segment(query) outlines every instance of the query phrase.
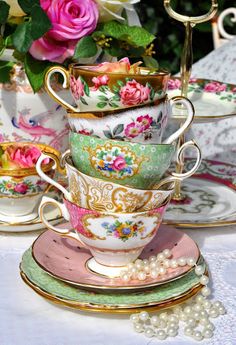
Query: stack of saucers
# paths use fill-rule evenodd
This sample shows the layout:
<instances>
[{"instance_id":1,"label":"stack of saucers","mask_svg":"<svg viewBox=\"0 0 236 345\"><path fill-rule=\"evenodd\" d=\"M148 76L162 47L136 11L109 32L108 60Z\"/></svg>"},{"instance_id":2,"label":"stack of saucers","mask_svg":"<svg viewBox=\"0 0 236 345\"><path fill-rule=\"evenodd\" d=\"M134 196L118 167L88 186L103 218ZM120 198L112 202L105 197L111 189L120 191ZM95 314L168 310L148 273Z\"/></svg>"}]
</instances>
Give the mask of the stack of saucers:
<instances>
[{"instance_id":1,"label":"stack of saucers","mask_svg":"<svg viewBox=\"0 0 236 345\"><path fill-rule=\"evenodd\" d=\"M90 250L92 256L87 263L90 270L104 276L117 277L125 266L136 260L155 235L160 225L173 191L175 181L184 179L192 175L197 169L200 163L200 150L194 141L188 141L176 151L176 140L191 124L194 114L193 106L188 99L179 97L168 100L166 94L169 73L165 71L156 72L136 65L131 66L126 58L116 64L106 63L96 66L70 66L69 72L59 67L48 71L46 78L46 87L49 93L68 109L68 117L71 130L69 136L70 150L63 155L60 162L56 160L61 169L65 169L68 179L68 190L56 183L42 171L41 164L46 157L42 154L37 164L37 170L41 177L60 189L64 195L63 205L52 199L45 197L40 207L40 217L47 227L60 234L76 239ZM77 105L77 109L57 97L49 83L49 78L53 72L60 72L65 78L69 78L71 92ZM187 173L173 173L163 179L176 153L179 164L183 165L183 153L186 148L194 148L198 154L194 167ZM162 137L173 105L186 108L186 119L180 128L163 142ZM60 210L65 219L71 222L72 230L53 227L44 217L44 207L49 204L55 204Z\"/></svg>"}]
</instances>

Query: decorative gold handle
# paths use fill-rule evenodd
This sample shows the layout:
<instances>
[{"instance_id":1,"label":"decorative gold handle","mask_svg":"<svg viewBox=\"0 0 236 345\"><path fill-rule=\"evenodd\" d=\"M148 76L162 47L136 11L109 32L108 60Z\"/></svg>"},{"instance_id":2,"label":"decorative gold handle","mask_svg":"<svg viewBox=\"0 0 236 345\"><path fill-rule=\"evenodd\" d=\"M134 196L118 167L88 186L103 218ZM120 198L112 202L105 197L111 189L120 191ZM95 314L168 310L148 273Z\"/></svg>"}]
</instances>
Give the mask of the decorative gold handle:
<instances>
[{"instance_id":1,"label":"decorative gold handle","mask_svg":"<svg viewBox=\"0 0 236 345\"><path fill-rule=\"evenodd\" d=\"M80 110L79 109L74 107L60 97L58 95L53 89L51 85L51 78L54 73L59 73L63 76L64 80L62 84L63 88L68 88L70 87L69 78L70 80L69 71L63 67L59 66L54 66L50 68L49 68L46 73L44 79L44 86L47 92L51 98L64 107L67 111L69 110L74 112L78 112Z\"/></svg>"}]
</instances>

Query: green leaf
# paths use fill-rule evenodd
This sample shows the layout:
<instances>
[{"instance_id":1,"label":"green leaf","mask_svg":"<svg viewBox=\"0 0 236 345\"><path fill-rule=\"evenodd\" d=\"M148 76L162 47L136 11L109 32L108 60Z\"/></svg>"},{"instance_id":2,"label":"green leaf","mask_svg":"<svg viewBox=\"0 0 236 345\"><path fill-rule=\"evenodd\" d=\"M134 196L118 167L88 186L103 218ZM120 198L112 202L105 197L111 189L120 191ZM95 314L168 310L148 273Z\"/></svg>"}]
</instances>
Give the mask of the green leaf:
<instances>
[{"instance_id":1,"label":"green leaf","mask_svg":"<svg viewBox=\"0 0 236 345\"><path fill-rule=\"evenodd\" d=\"M43 36L51 27L51 23L47 15L42 9L39 5L35 4L32 8L31 19L32 17L31 30L31 34L33 39L36 40Z\"/></svg>"},{"instance_id":2,"label":"green leaf","mask_svg":"<svg viewBox=\"0 0 236 345\"><path fill-rule=\"evenodd\" d=\"M109 100L106 96L100 95L98 97L99 100L106 102Z\"/></svg>"},{"instance_id":3,"label":"green leaf","mask_svg":"<svg viewBox=\"0 0 236 345\"><path fill-rule=\"evenodd\" d=\"M88 85L84 80L83 84L84 86L84 91L87 97L88 96L89 98L90 94L90 90Z\"/></svg>"},{"instance_id":4,"label":"green leaf","mask_svg":"<svg viewBox=\"0 0 236 345\"><path fill-rule=\"evenodd\" d=\"M97 51L97 46L94 40L91 36L86 36L82 38L81 38L79 42L77 43L74 54L73 59L86 58L92 57L92 56L96 55Z\"/></svg>"},{"instance_id":5,"label":"green leaf","mask_svg":"<svg viewBox=\"0 0 236 345\"><path fill-rule=\"evenodd\" d=\"M100 109L104 108L107 104L106 102L99 102L98 104L97 102L97 107L101 108Z\"/></svg>"},{"instance_id":6,"label":"green leaf","mask_svg":"<svg viewBox=\"0 0 236 345\"><path fill-rule=\"evenodd\" d=\"M13 67L14 63L12 62L4 61L0 61L0 83L5 83L10 82L10 73Z\"/></svg>"},{"instance_id":7,"label":"green leaf","mask_svg":"<svg viewBox=\"0 0 236 345\"><path fill-rule=\"evenodd\" d=\"M0 24L5 24L8 18L10 6L5 2L4 1L0 1Z\"/></svg>"},{"instance_id":8,"label":"green leaf","mask_svg":"<svg viewBox=\"0 0 236 345\"><path fill-rule=\"evenodd\" d=\"M40 7L40 1L38 0L18 0L18 2L21 8L22 8L25 13L30 14L34 6L35 5L39 5Z\"/></svg>"},{"instance_id":9,"label":"green leaf","mask_svg":"<svg viewBox=\"0 0 236 345\"><path fill-rule=\"evenodd\" d=\"M117 135L122 133L124 129L124 125L123 124L119 124L114 128L113 133L115 135Z\"/></svg>"},{"instance_id":10,"label":"green leaf","mask_svg":"<svg viewBox=\"0 0 236 345\"><path fill-rule=\"evenodd\" d=\"M150 56L144 56L142 57L146 67L158 69L159 68L159 64L158 64L157 60Z\"/></svg>"},{"instance_id":11,"label":"green leaf","mask_svg":"<svg viewBox=\"0 0 236 345\"><path fill-rule=\"evenodd\" d=\"M114 95L110 100L113 101L120 101L120 97L119 94Z\"/></svg>"},{"instance_id":12,"label":"green leaf","mask_svg":"<svg viewBox=\"0 0 236 345\"><path fill-rule=\"evenodd\" d=\"M104 130L103 132L106 138L111 139L112 139L112 135L110 131L108 130Z\"/></svg>"},{"instance_id":13,"label":"green leaf","mask_svg":"<svg viewBox=\"0 0 236 345\"><path fill-rule=\"evenodd\" d=\"M44 81L44 76L46 71L52 64L51 62L47 61L41 61L34 59L28 52L25 57L24 64L26 73L31 85L34 92L36 92L40 90L43 85Z\"/></svg>"},{"instance_id":14,"label":"green leaf","mask_svg":"<svg viewBox=\"0 0 236 345\"><path fill-rule=\"evenodd\" d=\"M85 99L85 98L81 96L80 99L80 100L84 105L88 105L88 104Z\"/></svg>"},{"instance_id":15,"label":"green leaf","mask_svg":"<svg viewBox=\"0 0 236 345\"><path fill-rule=\"evenodd\" d=\"M0 37L0 56L1 56L5 49L5 41L1 35Z\"/></svg>"},{"instance_id":16,"label":"green leaf","mask_svg":"<svg viewBox=\"0 0 236 345\"><path fill-rule=\"evenodd\" d=\"M117 104L113 102L109 102L109 105L114 108L118 108L118 105Z\"/></svg>"},{"instance_id":17,"label":"green leaf","mask_svg":"<svg viewBox=\"0 0 236 345\"><path fill-rule=\"evenodd\" d=\"M120 80L118 80L117 83L120 87L124 86L124 83ZM113 87L113 89L114 89L114 88Z\"/></svg>"},{"instance_id":18,"label":"green leaf","mask_svg":"<svg viewBox=\"0 0 236 345\"><path fill-rule=\"evenodd\" d=\"M12 41L14 46L18 51L22 53L26 53L29 49L33 41L33 39L31 35L31 23L29 22L25 22L27 23L20 24L15 31L12 36Z\"/></svg>"},{"instance_id":19,"label":"green leaf","mask_svg":"<svg viewBox=\"0 0 236 345\"><path fill-rule=\"evenodd\" d=\"M130 44L131 45L138 47L145 47L151 43L155 38L155 36L151 34L143 28L138 26L129 26L125 24L120 23L116 21L111 21L104 23L101 27L101 31L106 35L104 36L109 36L116 39L124 41Z\"/></svg>"}]
</instances>

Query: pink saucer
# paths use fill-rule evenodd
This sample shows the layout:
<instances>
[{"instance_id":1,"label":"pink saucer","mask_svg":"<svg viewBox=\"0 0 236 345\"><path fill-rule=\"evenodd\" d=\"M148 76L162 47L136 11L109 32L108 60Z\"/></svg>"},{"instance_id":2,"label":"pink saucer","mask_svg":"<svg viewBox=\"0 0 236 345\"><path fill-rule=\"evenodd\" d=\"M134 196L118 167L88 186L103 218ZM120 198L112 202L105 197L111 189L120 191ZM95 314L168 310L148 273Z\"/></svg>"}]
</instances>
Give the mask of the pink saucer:
<instances>
[{"instance_id":1,"label":"pink saucer","mask_svg":"<svg viewBox=\"0 0 236 345\"><path fill-rule=\"evenodd\" d=\"M32 250L33 256L38 265L48 273L58 279L80 287L89 288L117 290L137 289L150 287L165 283L179 278L185 274L191 269L189 266L179 267L175 269L168 269L167 273L154 279L150 277L144 281L135 280L125 283L120 278L110 278L94 273L87 267L86 263L92 256L89 250L82 247L76 240L63 237L53 231L47 230L37 238L33 245ZM196 243L186 234L171 227L162 225L158 231L156 236L152 241L143 251L140 258L144 259L156 254L167 248L172 250L172 258L176 259L180 257L193 257L196 261L199 259L200 253ZM65 223L60 226L65 227Z\"/></svg>"}]
</instances>

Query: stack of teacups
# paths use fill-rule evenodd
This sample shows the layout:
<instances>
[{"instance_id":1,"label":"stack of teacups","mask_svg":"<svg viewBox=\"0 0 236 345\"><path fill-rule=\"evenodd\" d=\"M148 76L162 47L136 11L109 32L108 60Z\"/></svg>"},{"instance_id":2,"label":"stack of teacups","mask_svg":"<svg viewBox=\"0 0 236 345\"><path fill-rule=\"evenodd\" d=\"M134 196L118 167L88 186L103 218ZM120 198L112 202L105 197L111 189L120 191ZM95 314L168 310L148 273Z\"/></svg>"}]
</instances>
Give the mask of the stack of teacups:
<instances>
[{"instance_id":1,"label":"stack of teacups","mask_svg":"<svg viewBox=\"0 0 236 345\"><path fill-rule=\"evenodd\" d=\"M155 236L174 189L174 182L191 176L199 167L201 155L198 146L192 141L187 142L176 151L176 140L189 126L193 120L194 110L190 101L182 97L178 97L168 100L166 93L169 73L165 71L154 72L148 68L135 67L132 74L128 73L133 68L125 61L126 73L108 71L113 66L107 63L98 66L84 66L72 65L68 71L60 67L54 67L46 74L46 88L49 94L67 109L68 118L71 130L69 136L70 150L64 154L58 164L59 170L65 168L68 179L68 190L45 175L40 166L46 156L42 155L37 164L38 173L46 180L61 190L64 195L64 203L62 204L52 199L45 197L40 207L41 218L47 227L63 235L75 238L89 248L94 258L88 262L88 266L92 271L110 276L118 276L122 267L135 260L144 248ZM183 151L192 146L197 152L197 159L193 168L187 173L171 173L169 177L164 178L176 152L178 163L183 164ZM65 79L65 84L69 84L73 96L77 106L76 108L59 98L50 85L50 77L55 72L60 72ZM185 107L187 113L186 120L178 130L162 143L162 136L174 105ZM64 218L70 221L73 230L57 228L48 223L43 214L44 207L52 203L59 207Z\"/></svg>"}]
</instances>

